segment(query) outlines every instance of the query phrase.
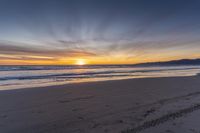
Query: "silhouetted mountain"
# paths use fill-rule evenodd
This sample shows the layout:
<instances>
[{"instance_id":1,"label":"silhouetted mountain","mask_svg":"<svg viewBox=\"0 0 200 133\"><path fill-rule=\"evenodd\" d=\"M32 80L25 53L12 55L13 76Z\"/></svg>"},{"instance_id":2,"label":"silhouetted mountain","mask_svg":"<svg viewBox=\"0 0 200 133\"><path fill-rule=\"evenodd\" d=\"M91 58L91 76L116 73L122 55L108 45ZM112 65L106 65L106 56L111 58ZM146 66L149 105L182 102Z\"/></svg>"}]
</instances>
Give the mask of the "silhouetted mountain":
<instances>
[{"instance_id":1,"label":"silhouetted mountain","mask_svg":"<svg viewBox=\"0 0 200 133\"><path fill-rule=\"evenodd\" d=\"M163 62L154 62L146 63L136 64L136 66L168 66L183 65L200 65L200 59L183 59L181 60L175 60Z\"/></svg>"}]
</instances>

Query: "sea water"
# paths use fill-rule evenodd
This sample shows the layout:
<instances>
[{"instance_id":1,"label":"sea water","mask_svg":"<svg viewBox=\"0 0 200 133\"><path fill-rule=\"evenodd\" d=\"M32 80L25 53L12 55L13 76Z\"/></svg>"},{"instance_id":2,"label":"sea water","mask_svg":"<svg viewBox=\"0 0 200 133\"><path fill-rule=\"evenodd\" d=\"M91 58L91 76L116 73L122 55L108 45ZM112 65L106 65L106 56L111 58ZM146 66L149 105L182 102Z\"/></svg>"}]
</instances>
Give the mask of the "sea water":
<instances>
[{"instance_id":1,"label":"sea water","mask_svg":"<svg viewBox=\"0 0 200 133\"><path fill-rule=\"evenodd\" d=\"M191 76L196 75L200 72L200 66L173 66L141 67L137 67L130 65L96 65L90 66L84 65L86 66L0 66L0 90L16 89L33 87L46 86L58 85L71 83L88 82L98 81L115 80L123 79L138 78L162 77L187 76Z\"/></svg>"}]
</instances>

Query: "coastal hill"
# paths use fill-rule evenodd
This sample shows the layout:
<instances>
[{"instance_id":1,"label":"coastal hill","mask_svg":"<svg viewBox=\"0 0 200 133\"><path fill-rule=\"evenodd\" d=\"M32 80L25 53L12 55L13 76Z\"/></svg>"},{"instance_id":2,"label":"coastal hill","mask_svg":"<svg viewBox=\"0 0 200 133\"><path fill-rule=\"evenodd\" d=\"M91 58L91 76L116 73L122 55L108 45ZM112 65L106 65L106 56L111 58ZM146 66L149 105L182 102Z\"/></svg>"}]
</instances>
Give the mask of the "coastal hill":
<instances>
[{"instance_id":1,"label":"coastal hill","mask_svg":"<svg viewBox=\"0 0 200 133\"><path fill-rule=\"evenodd\" d=\"M180 60L176 60L161 62L153 62L145 63L135 64L135 66L168 66L183 65L200 65L200 59L182 59Z\"/></svg>"}]
</instances>

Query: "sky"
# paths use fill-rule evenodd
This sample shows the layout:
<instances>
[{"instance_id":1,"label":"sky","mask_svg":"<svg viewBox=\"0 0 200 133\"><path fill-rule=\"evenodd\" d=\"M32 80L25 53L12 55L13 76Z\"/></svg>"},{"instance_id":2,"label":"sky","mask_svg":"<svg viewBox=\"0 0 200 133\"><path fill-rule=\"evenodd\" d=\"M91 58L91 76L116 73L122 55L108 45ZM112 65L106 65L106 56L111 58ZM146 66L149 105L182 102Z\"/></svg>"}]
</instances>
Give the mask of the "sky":
<instances>
[{"instance_id":1,"label":"sky","mask_svg":"<svg viewBox=\"0 0 200 133\"><path fill-rule=\"evenodd\" d=\"M188 58L189 59L200 58L200 0L0 0L0 65L66 65L77 64L77 62L83 62L87 64L133 64L147 62L164 61Z\"/></svg>"}]
</instances>

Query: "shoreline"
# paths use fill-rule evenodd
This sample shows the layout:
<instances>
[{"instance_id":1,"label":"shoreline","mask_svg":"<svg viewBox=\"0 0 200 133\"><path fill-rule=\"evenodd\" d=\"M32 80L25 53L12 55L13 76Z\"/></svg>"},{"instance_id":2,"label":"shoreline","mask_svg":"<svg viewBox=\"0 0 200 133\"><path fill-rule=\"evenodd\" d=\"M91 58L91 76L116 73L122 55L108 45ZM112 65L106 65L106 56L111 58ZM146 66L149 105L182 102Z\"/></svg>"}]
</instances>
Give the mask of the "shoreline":
<instances>
[{"instance_id":1,"label":"shoreline","mask_svg":"<svg viewBox=\"0 0 200 133\"><path fill-rule=\"evenodd\" d=\"M69 133L119 133L127 131L132 133L131 129L136 129L146 122L150 122L159 119L160 121L168 115L178 113L182 110L186 109L186 113L180 115L200 114L198 108L194 113L191 111L196 104L199 104L200 98L200 91L198 87L200 86L200 76L190 76L188 77L173 77L129 79L93 82L75 83L62 85L43 87L36 87L23 89L5 90L0 91L0 132L7 133ZM171 117L166 119L170 119L170 121L162 122L153 127L150 126L146 129L139 131L142 132L163 132L163 125L166 130L172 130L176 132L183 130L189 130L189 128L186 129L182 126L188 119L182 116L176 120L171 120ZM198 117L194 118L191 119L199 122ZM177 124L180 119L183 124ZM169 125L175 122L176 122L176 125ZM191 112L187 113L187 108ZM173 128L178 126L180 128Z\"/></svg>"},{"instance_id":2,"label":"shoreline","mask_svg":"<svg viewBox=\"0 0 200 133\"><path fill-rule=\"evenodd\" d=\"M106 80L92 81L75 82L70 83L66 83L55 85L40 86L30 87L26 87L20 88L10 89L0 90L0 92L5 91L23 90L41 89L49 89L57 87L67 87L68 85L71 86L71 85L73 86L74 85L83 84L104 83L109 82L107 83L112 82L125 81L134 80L138 80L142 79L140 80L146 79L144 80L149 79L158 79L173 78L179 78L194 77L198 76L200 77L198 74L197 75L189 76L178 76L162 77L149 77L133 78L117 79L111 80L113 79L109 80Z\"/></svg>"},{"instance_id":3,"label":"shoreline","mask_svg":"<svg viewBox=\"0 0 200 133\"><path fill-rule=\"evenodd\" d=\"M169 67L162 67L158 68L154 67L147 67L143 68L143 67L134 68L130 67L124 68L119 67L113 68L115 69L104 67L106 68L101 69L91 68L92 69L88 68L88 66L86 70L70 68L69 70L54 68L48 69L43 67L41 68L34 67L33 69L29 67L22 72L20 67L18 68L14 68L10 67L8 68L12 71L6 71L2 68L0 79L1 80L0 87L0 91L3 90L7 90L27 88L51 86L67 84L85 82L98 82L110 80L136 79L141 78L151 78L172 77L176 77L193 76L199 73L200 69L199 67L191 66L181 66L173 67L167 66ZM37 69L41 69L41 71L37 71Z\"/></svg>"}]
</instances>

